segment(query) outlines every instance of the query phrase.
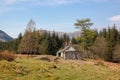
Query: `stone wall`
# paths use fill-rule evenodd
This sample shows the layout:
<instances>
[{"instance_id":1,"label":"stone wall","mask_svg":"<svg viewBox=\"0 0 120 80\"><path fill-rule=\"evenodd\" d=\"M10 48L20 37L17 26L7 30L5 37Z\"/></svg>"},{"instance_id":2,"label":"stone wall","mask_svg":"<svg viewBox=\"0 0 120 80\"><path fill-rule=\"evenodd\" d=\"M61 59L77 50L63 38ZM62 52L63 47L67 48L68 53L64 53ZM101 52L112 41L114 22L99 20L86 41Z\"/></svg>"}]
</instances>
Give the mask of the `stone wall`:
<instances>
[{"instance_id":1,"label":"stone wall","mask_svg":"<svg viewBox=\"0 0 120 80\"><path fill-rule=\"evenodd\" d=\"M64 55L65 59L67 59L78 60L82 59L82 53L81 53L78 51L68 51L70 52L65 52L65 57Z\"/></svg>"}]
</instances>

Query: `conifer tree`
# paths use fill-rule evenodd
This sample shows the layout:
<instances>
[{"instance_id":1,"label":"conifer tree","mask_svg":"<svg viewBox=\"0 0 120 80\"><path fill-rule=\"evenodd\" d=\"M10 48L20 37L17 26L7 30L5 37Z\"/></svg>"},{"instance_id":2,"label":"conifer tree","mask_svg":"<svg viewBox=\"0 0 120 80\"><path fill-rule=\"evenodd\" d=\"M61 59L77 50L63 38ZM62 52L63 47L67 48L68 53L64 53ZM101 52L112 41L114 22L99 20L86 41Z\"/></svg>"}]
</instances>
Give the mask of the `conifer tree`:
<instances>
[{"instance_id":1,"label":"conifer tree","mask_svg":"<svg viewBox=\"0 0 120 80\"><path fill-rule=\"evenodd\" d=\"M81 35L80 40L82 47L83 45L84 51L87 50L88 50L88 46L90 46L93 42L93 40L96 34L94 30L90 30L90 26L94 25L93 24L89 18L85 19L77 20L78 21L74 24L75 28L80 29L81 29Z\"/></svg>"}]
</instances>

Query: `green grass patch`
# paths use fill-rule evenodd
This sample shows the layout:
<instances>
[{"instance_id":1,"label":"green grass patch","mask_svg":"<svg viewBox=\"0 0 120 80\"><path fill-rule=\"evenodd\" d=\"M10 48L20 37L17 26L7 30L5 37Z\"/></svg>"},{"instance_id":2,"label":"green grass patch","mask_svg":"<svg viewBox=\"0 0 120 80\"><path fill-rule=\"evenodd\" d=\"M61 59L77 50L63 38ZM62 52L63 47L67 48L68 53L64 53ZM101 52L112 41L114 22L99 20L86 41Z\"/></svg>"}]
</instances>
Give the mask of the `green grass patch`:
<instances>
[{"instance_id":1,"label":"green grass patch","mask_svg":"<svg viewBox=\"0 0 120 80\"><path fill-rule=\"evenodd\" d=\"M0 80L120 80L120 69L116 71L110 69L109 67L101 65L96 65L84 63L73 63L75 62L69 63L61 63L49 62L40 60L33 58L22 58L20 59L16 59L15 61L11 62L6 61L4 60L0 61Z\"/></svg>"}]
</instances>

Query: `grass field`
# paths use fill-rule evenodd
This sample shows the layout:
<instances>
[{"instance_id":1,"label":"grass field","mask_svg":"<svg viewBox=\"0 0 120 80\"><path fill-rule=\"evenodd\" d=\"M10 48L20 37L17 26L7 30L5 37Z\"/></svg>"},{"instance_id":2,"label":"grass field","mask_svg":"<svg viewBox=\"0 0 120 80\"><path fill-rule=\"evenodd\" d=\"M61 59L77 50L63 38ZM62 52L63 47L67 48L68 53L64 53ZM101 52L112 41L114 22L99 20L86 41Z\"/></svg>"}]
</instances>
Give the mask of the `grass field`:
<instances>
[{"instance_id":1,"label":"grass field","mask_svg":"<svg viewBox=\"0 0 120 80\"><path fill-rule=\"evenodd\" d=\"M119 64L105 63L100 61L96 62L92 60L88 61L76 61L60 60L57 62L52 61L50 62L41 60L38 58L18 58L15 61L11 62L9 62L4 60L0 61L0 80L120 80L120 66Z\"/></svg>"}]
</instances>

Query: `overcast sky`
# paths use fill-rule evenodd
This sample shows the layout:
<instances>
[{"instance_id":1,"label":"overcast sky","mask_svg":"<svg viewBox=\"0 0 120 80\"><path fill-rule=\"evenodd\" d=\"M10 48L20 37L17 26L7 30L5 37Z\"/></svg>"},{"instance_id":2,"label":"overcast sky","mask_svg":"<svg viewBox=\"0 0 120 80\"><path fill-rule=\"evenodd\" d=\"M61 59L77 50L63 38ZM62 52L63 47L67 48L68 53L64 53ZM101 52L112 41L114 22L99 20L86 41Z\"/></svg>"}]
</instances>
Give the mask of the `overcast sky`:
<instances>
[{"instance_id":1,"label":"overcast sky","mask_svg":"<svg viewBox=\"0 0 120 80\"><path fill-rule=\"evenodd\" d=\"M94 24L92 28L102 29L103 27L107 27L108 25L117 24L117 26L120 22L120 0L0 0L0 29L4 31L13 37L18 37L16 36L20 33L23 33L29 20L32 19L35 21L37 30L38 29L43 29L59 31L66 32L71 32L75 31L74 26L73 26L76 21L76 19L89 18L94 22Z\"/></svg>"}]
</instances>

